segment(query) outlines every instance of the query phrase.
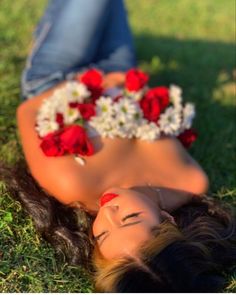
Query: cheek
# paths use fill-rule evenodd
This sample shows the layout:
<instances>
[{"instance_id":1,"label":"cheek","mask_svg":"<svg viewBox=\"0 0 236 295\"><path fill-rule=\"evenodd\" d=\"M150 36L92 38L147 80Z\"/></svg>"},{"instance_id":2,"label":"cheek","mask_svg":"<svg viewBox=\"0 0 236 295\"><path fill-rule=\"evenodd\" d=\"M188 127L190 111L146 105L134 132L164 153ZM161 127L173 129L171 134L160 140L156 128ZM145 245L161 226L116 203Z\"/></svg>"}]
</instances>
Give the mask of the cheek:
<instances>
[{"instance_id":1,"label":"cheek","mask_svg":"<svg viewBox=\"0 0 236 295\"><path fill-rule=\"evenodd\" d=\"M100 232L107 229L108 227L107 219L105 218L104 213L99 211L92 225L92 229L93 235L101 234L100 233Z\"/></svg>"},{"instance_id":2,"label":"cheek","mask_svg":"<svg viewBox=\"0 0 236 295\"><path fill-rule=\"evenodd\" d=\"M93 223L92 227L92 231L93 235L96 235L99 230L99 220L97 216Z\"/></svg>"}]
</instances>

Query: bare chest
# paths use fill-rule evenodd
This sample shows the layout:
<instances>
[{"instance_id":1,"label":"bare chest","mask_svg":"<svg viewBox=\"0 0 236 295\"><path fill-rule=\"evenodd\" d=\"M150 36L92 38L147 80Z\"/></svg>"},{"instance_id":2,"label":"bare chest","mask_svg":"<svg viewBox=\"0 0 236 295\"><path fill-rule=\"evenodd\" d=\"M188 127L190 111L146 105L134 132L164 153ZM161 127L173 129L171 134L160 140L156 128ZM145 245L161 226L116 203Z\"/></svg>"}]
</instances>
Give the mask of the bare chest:
<instances>
[{"instance_id":1,"label":"bare chest","mask_svg":"<svg viewBox=\"0 0 236 295\"><path fill-rule=\"evenodd\" d=\"M92 203L95 202L104 191L112 187L117 187L129 188L135 186L147 186L147 184L160 185L161 180L158 171L158 166L160 159L160 157L156 143L149 143L135 140L125 139L102 139L96 138L93 143L96 151L94 155L86 158L86 165L81 167L78 163L78 178L80 190L79 194L83 203L89 203L89 207L92 207Z\"/></svg>"}]
</instances>

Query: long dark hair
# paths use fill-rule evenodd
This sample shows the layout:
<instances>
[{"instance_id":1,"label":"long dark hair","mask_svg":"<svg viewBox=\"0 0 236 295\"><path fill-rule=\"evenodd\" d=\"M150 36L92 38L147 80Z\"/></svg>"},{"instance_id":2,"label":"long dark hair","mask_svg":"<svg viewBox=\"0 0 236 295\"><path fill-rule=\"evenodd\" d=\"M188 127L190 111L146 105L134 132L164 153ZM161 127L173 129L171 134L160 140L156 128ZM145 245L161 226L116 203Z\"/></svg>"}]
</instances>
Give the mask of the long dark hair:
<instances>
[{"instance_id":1,"label":"long dark hair","mask_svg":"<svg viewBox=\"0 0 236 295\"><path fill-rule=\"evenodd\" d=\"M225 279L221 274L236 262L236 228L235 215L232 207L228 207L211 198L194 198L192 202L175 211L174 215L177 227L162 225L162 233L158 232L154 240L147 243L141 250L141 259L138 264L130 258L124 259L113 266L110 262L109 273L100 268L98 272L97 281L98 291L129 292L214 292L222 290L225 284ZM31 216L37 229L47 241L53 245L58 253L62 253L69 263L76 265L82 265L91 271L93 270L91 259L94 245L91 236L91 225L93 221L93 217L83 210L64 205L48 194L40 187L30 173L26 162L22 159L10 168L0 162L0 180L4 180L6 188L10 195L20 201L25 209ZM169 242L172 234L173 241L169 243L160 252L155 245L155 240L160 240L166 232ZM113 278L112 283L108 284L109 278ZM103 274L101 281L99 271ZM180 238L179 232L181 232L182 238Z\"/></svg>"},{"instance_id":2,"label":"long dark hair","mask_svg":"<svg viewBox=\"0 0 236 295\"><path fill-rule=\"evenodd\" d=\"M76 207L67 206L59 202L52 196L46 193L38 184L32 176L24 159L20 159L14 166L11 166L0 163L0 180L3 180L5 184L7 192L14 198L20 201L23 207L33 220L37 230L47 241L51 243L56 250L56 253L61 254L70 264L84 266L87 270L92 270L91 259L90 259L93 247L93 243L91 233L91 225L93 221L93 217L87 212Z\"/></svg>"},{"instance_id":3,"label":"long dark hair","mask_svg":"<svg viewBox=\"0 0 236 295\"><path fill-rule=\"evenodd\" d=\"M96 286L97 291L104 292L133 292L137 293L142 292L217 292L222 290L226 286L226 282L223 272L229 271L231 266L236 265L236 223L233 208L224 205L211 198L202 198L196 197L188 204L180 208L173 213L177 226L169 222L163 222L157 230L152 239L144 244L140 249L139 253L139 257L125 257L111 261L107 261L97 252L95 252L95 261L97 265Z\"/></svg>"}]
</instances>

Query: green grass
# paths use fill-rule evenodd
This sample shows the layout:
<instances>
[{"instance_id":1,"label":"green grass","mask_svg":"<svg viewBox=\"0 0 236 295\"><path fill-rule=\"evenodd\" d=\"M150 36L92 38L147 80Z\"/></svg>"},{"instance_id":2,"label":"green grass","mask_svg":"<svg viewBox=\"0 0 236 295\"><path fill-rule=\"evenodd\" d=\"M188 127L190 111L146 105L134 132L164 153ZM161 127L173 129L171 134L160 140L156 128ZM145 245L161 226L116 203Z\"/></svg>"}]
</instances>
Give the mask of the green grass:
<instances>
[{"instance_id":1,"label":"green grass","mask_svg":"<svg viewBox=\"0 0 236 295\"><path fill-rule=\"evenodd\" d=\"M194 125L199 131L199 139L191 150L191 154L200 162L209 175L211 184L210 191L214 196L235 205L236 187L235 150L236 146L235 107L235 88L234 79L236 75L234 52L234 40L235 0L205 0L198 1L182 0L147 0L126 1L138 55L139 65L150 73L152 77L151 82L158 85L163 84L175 83L183 87L185 98L194 102L199 113ZM19 203L13 200L4 191L3 183L1 187L0 209L0 292L88 292L93 290L90 279L82 269L72 267L55 259L53 249L36 234L30 218L25 215ZM20 78L31 39L30 35L43 10L46 1L31 1L21 0L15 1L1 0L0 7L0 159L12 164L22 155L16 131L15 111L20 102ZM229 277L229 282L226 292L236 292L236 274Z\"/></svg>"}]
</instances>

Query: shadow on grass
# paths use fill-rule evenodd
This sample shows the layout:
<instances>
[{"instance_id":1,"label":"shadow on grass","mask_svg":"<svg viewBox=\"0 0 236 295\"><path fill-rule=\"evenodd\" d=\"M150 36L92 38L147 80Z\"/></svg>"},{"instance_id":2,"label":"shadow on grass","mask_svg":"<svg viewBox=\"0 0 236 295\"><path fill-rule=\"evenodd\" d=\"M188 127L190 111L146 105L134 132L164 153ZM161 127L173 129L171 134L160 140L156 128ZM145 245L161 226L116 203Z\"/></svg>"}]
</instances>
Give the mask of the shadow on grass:
<instances>
[{"instance_id":1,"label":"shadow on grass","mask_svg":"<svg viewBox=\"0 0 236 295\"><path fill-rule=\"evenodd\" d=\"M236 190L235 170L235 162L236 158L234 152L236 144L235 107L235 86L233 81L235 73L235 58L234 56L235 48L234 44L220 42L216 42L197 40L181 40L172 38L158 37L146 34L136 35L135 40L139 63L144 70L148 71L151 75L151 85L158 85L162 84L167 85L173 83L179 85L183 88L185 100L190 100L195 103L197 111L197 116L195 122L195 126L199 133L199 138L192 149L191 152L194 156L202 165L209 176L211 185L211 191L222 190L226 189L229 191Z\"/></svg>"},{"instance_id":2,"label":"shadow on grass","mask_svg":"<svg viewBox=\"0 0 236 295\"><path fill-rule=\"evenodd\" d=\"M140 66L151 74L151 83L155 85L175 83L181 86L184 90L185 99L195 102L198 113L194 126L199 130L199 139L191 150L195 158L202 164L210 178L212 191L226 190L226 194L232 191L236 194L235 168L235 156L234 152L235 146L235 112L233 88L234 46L230 44L193 40L179 40L172 38L158 38L151 35L143 34L135 37ZM32 257L29 263L32 267L33 272L29 274L33 277L39 276L33 269L42 256L43 266L38 271L46 274L37 281L32 281L38 285L32 287L31 281L21 283L21 271L16 268L19 277L14 278L4 282L4 287L7 291L12 290L12 286L21 291L34 290L44 291L51 290L59 291L58 278L62 277L61 282L68 284L64 289L75 291L71 282L78 279L78 272L66 275L55 273L46 263L50 264L54 253L43 244L40 248L36 248L33 243L27 244L20 241L20 248L24 246L26 253L31 253ZM0 112L0 138L4 135L0 152L3 156L11 155L15 157L19 151L16 139L14 109L20 102L18 93L11 95L1 88L1 93L4 103ZM24 58L15 50L9 57L8 64L19 73L22 67ZM11 246L11 259L6 260L9 270L9 275L14 268L19 255L24 255ZM5 208L15 208L15 202L6 201ZM9 249L8 239L2 239L1 246ZM29 240L35 238L32 229L32 225L28 224L30 236ZM23 227L21 222L26 222L20 217L15 230ZM19 216L19 212L15 210L15 216ZM87 283L80 284L85 289ZM6 236L10 236L6 228ZM86 278L81 274L81 279ZM3 96L6 92L6 100ZM2 81L0 87L4 86ZM27 232L24 227L24 233Z\"/></svg>"}]
</instances>

